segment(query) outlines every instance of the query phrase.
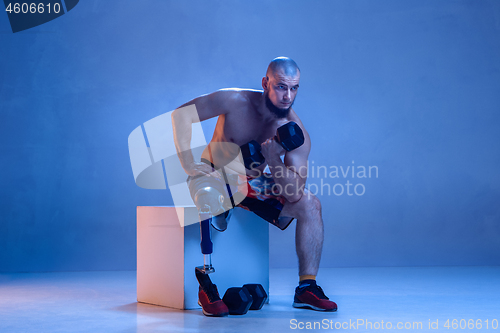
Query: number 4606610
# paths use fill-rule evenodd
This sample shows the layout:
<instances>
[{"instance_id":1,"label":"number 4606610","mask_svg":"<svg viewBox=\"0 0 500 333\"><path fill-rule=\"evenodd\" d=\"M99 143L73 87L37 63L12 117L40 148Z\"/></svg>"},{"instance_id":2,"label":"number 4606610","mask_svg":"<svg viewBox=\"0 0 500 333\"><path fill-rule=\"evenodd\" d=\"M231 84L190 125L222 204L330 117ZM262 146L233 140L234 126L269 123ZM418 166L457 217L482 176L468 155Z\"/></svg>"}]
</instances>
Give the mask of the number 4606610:
<instances>
[{"instance_id":1,"label":"number 4606610","mask_svg":"<svg viewBox=\"0 0 500 333\"><path fill-rule=\"evenodd\" d=\"M457 328L464 329L480 329L484 328L489 329L489 328L496 329L498 328L498 320L494 319L489 322L488 319L484 320L478 319L475 321L472 319L467 320L463 319L459 320L455 319L452 320L448 319L443 326L448 329L459 329Z\"/></svg>"},{"instance_id":2,"label":"number 4606610","mask_svg":"<svg viewBox=\"0 0 500 333\"><path fill-rule=\"evenodd\" d=\"M33 3L29 3L31 4L25 3L9 3L6 9L7 12L16 14L21 13L25 14L29 13L34 14L36 13L41 14L47 11L47 13L59 13L61 10L61 6L58 2L51 4L37 3L39 4Z\"/></svg>"}]
</instances>

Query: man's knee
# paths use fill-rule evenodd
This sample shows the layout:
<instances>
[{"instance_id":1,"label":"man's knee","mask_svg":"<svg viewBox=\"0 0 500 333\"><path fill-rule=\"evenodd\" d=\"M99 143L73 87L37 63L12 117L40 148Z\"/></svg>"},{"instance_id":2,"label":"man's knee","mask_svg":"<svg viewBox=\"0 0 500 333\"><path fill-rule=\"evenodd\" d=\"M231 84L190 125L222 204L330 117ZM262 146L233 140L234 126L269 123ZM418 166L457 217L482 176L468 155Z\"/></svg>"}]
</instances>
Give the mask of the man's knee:
<instances>
[{"instance_id":1,"label":"man's knee","mask_svg":"<svg viewBox=\"0 0 500 333\"><path fill-rule=\"evenodd\" d=\"M290 204L295 208L293 210L299 214L303 213L304 214L319 214L321 211L321 202L316 196L306 189L299 201Z\"/></svg>"},{"instance_id":2,"label":"man's knee","mask_svg":"<svg viewBox=\"0 0 500 333\"><path fill-rule=\"evenodd\" d=\"M305 189L302 197L301 200L304 200L303 204L308 208L306 209L317 211L321 211L321 203L318 197L311 192L307 189Z\"/></svg>"}]
</instances>

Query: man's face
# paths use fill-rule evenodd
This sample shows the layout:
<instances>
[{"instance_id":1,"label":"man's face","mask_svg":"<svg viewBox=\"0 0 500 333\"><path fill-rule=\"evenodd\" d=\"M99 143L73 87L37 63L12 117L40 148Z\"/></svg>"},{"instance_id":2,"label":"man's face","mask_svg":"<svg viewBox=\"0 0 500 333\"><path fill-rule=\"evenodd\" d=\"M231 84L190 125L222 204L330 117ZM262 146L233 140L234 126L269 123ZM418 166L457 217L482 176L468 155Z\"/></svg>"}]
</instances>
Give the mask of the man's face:
<instances>
[{"instance_id":1,"label":"man's face","mask_svg":"<svg viewBox=\"0 0 500 333\"><path fill-rule=\"evenodd\" d=\"M287 116L290 109L295 99L299 86L300 76L300 72L298 72L294 75L286 75L284 70L280 69L263 80L264 93L268 109L279 118L283 118Z\"/></svg>"}]
</instances>

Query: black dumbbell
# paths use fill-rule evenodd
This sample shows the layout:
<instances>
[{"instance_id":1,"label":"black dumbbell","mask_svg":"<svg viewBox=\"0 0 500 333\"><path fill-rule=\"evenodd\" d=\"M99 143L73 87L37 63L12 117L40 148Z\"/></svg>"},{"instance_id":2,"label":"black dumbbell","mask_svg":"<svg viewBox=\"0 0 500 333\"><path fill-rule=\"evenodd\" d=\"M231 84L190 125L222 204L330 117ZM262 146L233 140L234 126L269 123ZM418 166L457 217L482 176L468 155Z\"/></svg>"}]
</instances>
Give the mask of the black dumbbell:
<instances>
[{"instance_id":1,"label":"black dumbbell","mask_svg":"<svg viewBox=\"0 0 500 333\"><path fill-rule=\"evenodd\" d=\"M223 297L223 301L228 308L231 315L241 315L246 314L248 310L260 310L267 299L267 294L265 290L262 285L258 284L246 284L242 287L234 287L227 289L227 290Z\"/></svg>"},{"instance_id":2,"label":"black dumbbell","mask_svg":"<svg viewBox=\"0 0 500 333\"><path fill-rule=\"evenodd\" d=\"M245 167L250 170L251 169L260 166L265 160L261 152L261 145L257 141L253 140L241 146L241 150Z\"/></svg>"},{"instance_id":3,"label":"black dumbbell","mask_svg":"<svg viewBox=\"0 0 500 333\"><path fill-rule=\"evenodd\" d=\"M228 308L229 314L234 315L243 315L247 313L253 302L252 296L251 295L247 288L239 287L231 287L233 288L228 288L224 295L222 300Z\"/></svg>"},{"instance_id":4,"label":"black dumbbell","mask_svg":"<svg viewBox=\"0 0 500 333\"><path fill-rule=\"evenodd\" d=\"M291 151L301 146L304 142L304 137L303 132L299 126L295 122L291 121L279 127L276 134L275 139L286 151Z\"/></svg>"},{"instance_id":5,"label":"black dumbbell","mask_svg":"<svg viewBox=\"0 0 500 333\"><path fill-rule=\"evenodd\" d=\"M264 304L267 300L267 294L265 290L261 284L246 284L242 287L245 288L250 292L253 300L251 307L250 305L250 310L260 310Z\"/></svg>"},{"instance_id":6,"label":"black dumbbell","mask_svg":"<svg viewBox=\"0 0 500 333\"><path fill-rule=\"evenodd\" d=\"M291 151L301 146L304 142L304 136L300 127L295 122L291 121L277 128L276 136L274 137L275 141L281 145L286 151ZM257 167L266 161L261 152L261 145L254 140L240 146L244 162L246 168L251 169Z\"/></svg>"}]
</instances>

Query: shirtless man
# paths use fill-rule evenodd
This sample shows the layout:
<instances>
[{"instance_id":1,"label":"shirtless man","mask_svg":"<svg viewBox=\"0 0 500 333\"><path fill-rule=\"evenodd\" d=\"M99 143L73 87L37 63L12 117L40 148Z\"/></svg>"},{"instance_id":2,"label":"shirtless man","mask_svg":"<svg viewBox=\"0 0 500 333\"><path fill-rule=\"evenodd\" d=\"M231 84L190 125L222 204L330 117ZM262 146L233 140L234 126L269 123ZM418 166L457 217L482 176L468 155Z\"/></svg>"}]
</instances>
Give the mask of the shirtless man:
<instances>
[{"instance_id":1,"label":"shirtless man","mask_svg":"<svg viewBox=\"0 0 500 333\"><path fill-rule=\"evenodd\" d=\"M262 81L263 91L240 89L224 89L194 99L182 106L194 104L198 115L189 115L178 108L172 115L174 127L174 140L182 166L190 177L215 175L210 164L219 165L211 156L223 156L233 154L224 150L225 145L216 145L214 149L220 151L204 151L205 162L195 162L190 151L191 123L219 116L211 143L233 143L238 147L254 139L261 144L265 163L253 170L246 170L250 192L239 206L252 211L283 230L288 226L293 219L297 219L295 239L299 265L299 285L295 291L293 306L323 311L336 311L338 306L327 298L315 280L319 267L323 241L323 225L320 200L305 188L307 173L307 161L311 146L310 138L300 119L292 108L299 86L300 70L291 58L279 57L272 60ZM277 128L290 121L296 122L303 130L305 141L303 145L287 153L273 138ZM227 315L227 308L221 300L214 285L210 281L209 286L200 286L199 299L206 315L219 316ZM287 190L277 194L267 190L274 185ZM266 194L252 197L251 192L254 185L257 192ZM262 210L263 198L267 199L268 209ZM263 173L266 165L270 168L271 175ZM260 199L259 205L253 205Z\"/></svg>"}]
</instances>

